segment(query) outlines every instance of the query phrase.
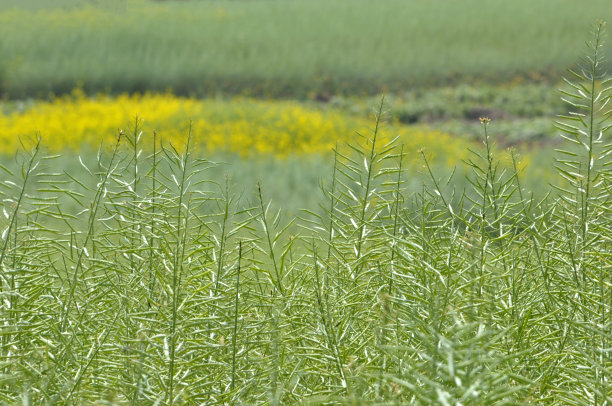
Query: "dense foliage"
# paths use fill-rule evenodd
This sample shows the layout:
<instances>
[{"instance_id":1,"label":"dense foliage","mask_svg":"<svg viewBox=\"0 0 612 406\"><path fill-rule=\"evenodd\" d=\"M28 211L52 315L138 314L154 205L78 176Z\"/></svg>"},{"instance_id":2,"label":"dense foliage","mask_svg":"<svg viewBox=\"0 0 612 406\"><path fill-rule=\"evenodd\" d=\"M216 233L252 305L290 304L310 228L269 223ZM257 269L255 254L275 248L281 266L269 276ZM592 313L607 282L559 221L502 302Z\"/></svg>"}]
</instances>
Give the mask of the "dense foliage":
<instances>
[{"instance_id":1,"label":"dense foliage","mask_svg":"<svg viewBox=\"0 0 612 406\"><path fill-rule=\"evenodd\" d=\"M358 143L335 150L332 173L322 187L321 208L290 221L268 208L265 184L257 186L252 206L238 210L238 199L223 181L211 186L206 174L211 164L194 154L188 136L182 150L146 146L138 128L118 136L111 151L102 153L95 162L81 162L81 171L66 174L54 167L52 157L41 157L38 144L24 159L20 171L2 167L1 279L0 398L5 403L44 404L118 404L279 403L534 404L607 404L611 402L612 336L612 186L609 101L611 80L600 81L601 47L599 30L588 63L575 77L565 95L575 110L558 123L569 145L559 155L557 172L564 181L555 193L538 200L523 187L515 154L509 171L494 148L487 117L482 119L484 145L467 159L469 187L464 190L444 187L455 179L430 171L430 180L418 194L407 194L406 148L396 141L385 142L378 125ZM423 164L430 170L426 152L422 152ZM74 210L66 209L65 200L73 201Z\"/></svg>"}]
</instances>

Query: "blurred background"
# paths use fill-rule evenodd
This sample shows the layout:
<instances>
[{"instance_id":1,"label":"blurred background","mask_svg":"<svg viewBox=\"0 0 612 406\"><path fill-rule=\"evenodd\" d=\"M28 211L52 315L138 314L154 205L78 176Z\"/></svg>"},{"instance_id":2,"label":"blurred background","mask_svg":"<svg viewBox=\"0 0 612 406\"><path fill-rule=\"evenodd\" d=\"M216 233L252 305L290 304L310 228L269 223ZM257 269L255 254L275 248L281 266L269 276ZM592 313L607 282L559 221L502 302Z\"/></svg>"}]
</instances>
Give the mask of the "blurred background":
<instances>
[{"instance_id":1,"label":"blurred background","mask_svg":"<svg viewBox=\"0 0 612 406\"><path fill-rule=\"evenodd\" d=\"M560 142L553 126L554 117L571 108L561 100L562 79L568 68L578 68L595 22L612 18L612 2L606 0L579 2L572 0L461 0L103 0L1 0L0 7L0 160L12 163L17 152L28 148L39 134L48 152L68 151L65 166L76 152L86 158L94 155L101 143L111 143L120 129L142 131L142 149L153 143L153 129L160 141L183 146L190 122L198 155L222 163L213 176L229 175L236 190L247 195L260 180L272 198L292 209L316 204L319 181L331 175L331 149L361 140L357 133L367 136L374 125L373 111L385 94L383 134L388 140L398 136L407 154L407 169L413 172L415 189L422 183L423 164L418 151L425 150L440 177L460 167L472 148L483 140L479 117L491 117L490 133L501 155L510 147L519 152L525 180L537 189L553 177L552 165L555 145Z\"/></svg>"}]
</instances>

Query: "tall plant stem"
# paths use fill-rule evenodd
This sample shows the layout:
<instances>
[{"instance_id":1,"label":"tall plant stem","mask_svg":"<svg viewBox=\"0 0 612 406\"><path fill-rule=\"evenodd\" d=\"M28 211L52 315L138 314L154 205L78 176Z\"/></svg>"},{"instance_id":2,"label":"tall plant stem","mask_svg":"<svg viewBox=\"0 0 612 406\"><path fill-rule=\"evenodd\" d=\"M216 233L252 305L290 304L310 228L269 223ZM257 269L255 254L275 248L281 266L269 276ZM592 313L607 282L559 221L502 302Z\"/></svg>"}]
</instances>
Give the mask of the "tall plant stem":
<instances>
[{"instance_id":1,"label":"tall plant stem","mask_svg":"<svg viewBox=\"0 0 612 406\"><path fill-rule=\"evenodd\" d=\"M190 145L192 133L192 129L190 124L184 153L181 159L181 180L179 186L179 190L176 225L176 245L175 249L172 279L172 306L170 338L168 378L168 401L170 405L174 405L174 383L175 363L176 341L176 333L178 318L178 304L180 293L180 282L182 270L182 264L184 253L186 240L188 215L189 207L183 216L183 201L185 197L186 182L188 175L188 168L190 153ZM182 226L183 220L185 223L184 229Z\"/></svg>"}]
</instances>

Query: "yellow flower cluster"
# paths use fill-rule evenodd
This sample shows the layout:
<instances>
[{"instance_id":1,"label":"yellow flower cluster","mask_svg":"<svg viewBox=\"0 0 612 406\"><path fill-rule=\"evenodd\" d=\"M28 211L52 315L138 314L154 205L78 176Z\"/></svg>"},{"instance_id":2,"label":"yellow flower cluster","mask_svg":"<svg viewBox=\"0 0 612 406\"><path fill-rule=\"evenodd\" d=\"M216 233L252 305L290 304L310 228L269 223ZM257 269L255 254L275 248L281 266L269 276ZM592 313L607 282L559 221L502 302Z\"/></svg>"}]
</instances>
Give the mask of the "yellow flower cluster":
<instances>
[{"instance_id":1,"label":"yellow flower cluster","mask_svg":"<svg viewBox=\"0 0 612 406\"><path fill-rule=\"evenodd\" d=\"M330 151L336 143L342 144L355 141L356 133L370 136L373 121L292 101L266 101L243 98L228 100L182 98L169 94L124 95L113 97L101 95L91 98L76 90L72 95L61 97L49 102L40 101L23 110L0 115L0 153L11 154L23 143L30 144L39 134L46 149L54 151L69 150L77 151L86 148L97 148L101 143L111 145L121 130L130 135L137 118L142 131L141 146L146 149L148 144L152 143L154 129L160 142L180 148L184 145L190 126L194 148L202 152L224 151L247 156L266 154L283 157L293 154L317 154ZM417 162L420 158L419 150L425 148L427 154L442 158L447 165L454 165L468 155L466 142L437 131L390 124L383 126L380 146L399 135L405 151Z\"/></svg>"}]
</instances>

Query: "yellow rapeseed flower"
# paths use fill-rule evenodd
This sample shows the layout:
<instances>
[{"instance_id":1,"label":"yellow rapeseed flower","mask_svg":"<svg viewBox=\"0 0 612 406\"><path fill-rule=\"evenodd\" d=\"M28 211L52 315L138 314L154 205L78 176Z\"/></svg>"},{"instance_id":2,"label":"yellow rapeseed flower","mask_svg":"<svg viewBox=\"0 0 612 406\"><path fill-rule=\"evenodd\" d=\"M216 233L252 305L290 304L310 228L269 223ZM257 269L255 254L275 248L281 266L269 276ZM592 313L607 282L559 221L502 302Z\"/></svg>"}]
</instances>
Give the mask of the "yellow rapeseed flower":
<instances>
[{"instance_id":1,"label":"yellow rapeseed flower","mask_svg":"<svg viewBox=\"0 0 612 406\"><path fill-rule=\"evenodd\" d=\"M121 128L129 135L136 117L140 119L143 149L152 141L153 130L157 130L157 138L164 144L172 143L178 149L184 144L190 124L195 148L203 153L221 151L236 153L245 157L263 154L285 157L292 154L317 154L329 152L337 142L341 144L354 141L356 132L370 134L373 123L366 119L345 114L339 111L311 108L294 101L266 101L241 98L230 100L205 100L177 97L171 94L155 94L88 97L78 89L70 95L59 97L49 102L38 101L24 111L0 115L0 153L13 153L20 145L20 139L26 143L40 133L44 145L52 151L71 150L76 151L86 148L96 148L101 144L111 145ZM398 135L405 151L409 152L412 161L417 165L421 159L416 150L424 147L430 157L438 158L450 167L467 157L467 149L464 141L438 131L390 124L383 129L381 145Z\"/></svg>"}]
</instances>

